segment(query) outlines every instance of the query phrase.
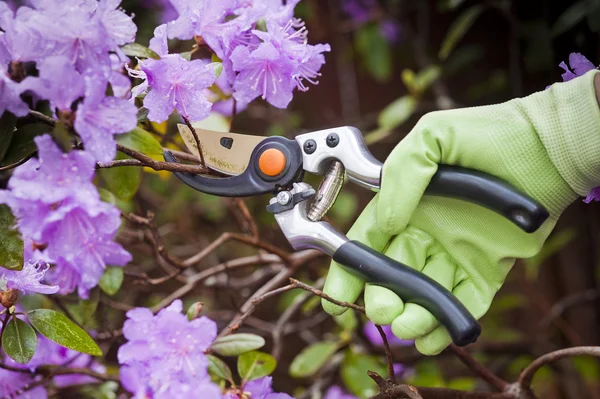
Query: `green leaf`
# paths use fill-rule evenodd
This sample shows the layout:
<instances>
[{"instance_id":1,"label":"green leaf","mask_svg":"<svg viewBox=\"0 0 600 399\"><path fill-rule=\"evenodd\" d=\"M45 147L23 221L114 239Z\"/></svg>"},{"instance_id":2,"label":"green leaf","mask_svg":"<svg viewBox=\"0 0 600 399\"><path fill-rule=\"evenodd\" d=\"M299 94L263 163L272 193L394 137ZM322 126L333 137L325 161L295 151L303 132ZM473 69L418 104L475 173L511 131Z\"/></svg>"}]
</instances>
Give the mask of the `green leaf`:
<instances>
[{"instance_id":1,"label":"green leaf","mask_svg":"<svg viewBox=\"0 0 600 399\"><path fill-rule=\"evenodd\" d=\"M360 398L365 399L375 395L379 391L376 383L368 376L367 371L373 371L385 377L387 372L385 366L374 356L358 353L348 349L341 367L341 376L344 383L351 393Z\"/></svg>"},{"instance_id":2,"label":"green leaf","mask_svg":"<svg viewBox=\"0 0 600 399\"><path fill-rule=\"evenodd\" d=\"M464 377L456 378L448 382L447 387L451 389L462 391L466 391L468 392L473 391L476 387L476 381L474 378Z\"/></svg>"},{"instance_id":3,"label":"green leaf","mask_svg":"<svg viewBox=\"0 0 600 399\"><path fill-rule=\"evenodd\" d=\"M147 118L149 111L147 108L143 107L142 107L138 110L137 114L137 118L138 122L144 122L148 120ZM117 137L119 137L118 135Z\"/></svg>"},{"instance_id":4,"label":"green leaf","mask_svg":"<svg viewBox=\"0 0 600 399\"><path fill-rule=\"evenodd\" d=\"M356 329L358 325L358 321L356 317L355 312L351 311L347 311L342 314L338 316L333 317L335 322L346 331L352 332Z\"/></svg>"},{"instance_id":5,"label":"green leaf","mask_svg":"<svg viewBox=\"0 0 600 399\"><path fill-rule=\"evenodd\" d=\"M137 127L135 129L125 134L117 135L116 138L117 143L123 146L137 151L147 155L156 155L163 156L163 149L159 142L154 137L151 133L141 128Z\"/></svg>"},{"instance_id":6,"label":"green leaf","mask_svg":"<svg viewBox=\"0 0 600 399\"><path fill-rule=\"evenodd\" d=\"M442 71L438 65L432 65L422 70L415 76L413 88L417 93L421 94L425 92L440 76Z\"/></svg>"},{"instance_id":7,"label":"green leaf","mask_svg":"<svg viewBox=\"0 0 600 399\"><path fill-rule=\"evenodd\" d=\"M438 55L440 59L445 60L450 54L456 45L466 33L480 15L484 10L483 5L474 5L463 12L451 25L443 41Z\"/></svg>"},{"instance_id":8,"label":"green leaf","mask_svg":"<svg viewBox=\"0 0 600 399\"><path fill-rule=\"evenodd\" d=\"M114 381L109 381L97 386L92 385L88 386L81 386L77 393L87 399L116 399L117 395L116 393L120 385Z\"/></svg>"},{"instance_id":9,"label":"green leaf","mask_svg":"<svg viewBox=\"0 0 600 399\"><path fill-rule=\"evenodd\" d=\"M15 229L15 219L9 207L5 205L0 205L0 266L10 270L22 270L23 266L23 254L24 246L23 241L17 229Z\"/></svg>"},{"instance_id":10,"label":"green leaf","mask_svg":"<svg viewBox=\"0 0 600 399\"><path fill-rule=\"evenodd\" d=\"M228 381L233 381L232 372L226 363L222 360L212 355L206 355L209 361L208 369L210 373Z\"/></svg>"},{"instance_id":11,"label":"green leaf","mask_svg":"<svg viewBox=\"0 0 600 399\"><path fill-rule=\"evenodd\" d=\"M80 325L85 327L90 319L93 315L97 308L99 300L99 289L95 289L91 291L90 296L87 300L79 300L75 303L65 303L65 305L70 314L76 322Z\"/></svg>"},{"instance_id":12,"label":"green leaf","mask_svg":"<svg viewBox=\"0 0 600 399\"><path fill-rule=\"evenodd\" d=\"M4 157L0 163L0 167L6 167L17 163L30 156L38 150L33 140L36 136L48 133L51 128L45 124L39 123L35 123L22 126L15 131L12 139Z\"/></svg>"},{"instance_id":13,"label":"green leaf","mask_svg":"<svg viewBox=\"0 0 600 399\"><path fill-rule=\"evenodd\" d=\"M355 46L358 53L365 68L374 79L380 82L387 82L391 77L393 63L392 58L392 54L390 46L387 40L383 37L377 24L366 24L357 31L355 35Z\"/></svg>"},{"instance_id":14,"label":"green leaf","mask_svg":"<svg viewBox=\"0 0 600 399\"><path fill-rule=\"evenodd\" d=\"M396 100L384 108L377 119L380 127L387 130L391 130L405 122L412 116L417 106L417 102L413 97L406 95Z\"/></svg>"},{"instance_id":15,"label":"green leaf","mask_svg":"<svg viewBox=\"0 0 600 399\"><path fill-rule=\"evenodd\" d=\"M30 322L42 335L60 345L81 352L96 356L102 356L103 354L101 350L94 340L82 329L70 320L62 313L48 309L37 309L28 312L27 315Z\"/></svg>"},{"instance_id":16,"label":"green leaf","mask_svg":"<svg viewBox=\"0 0 600 399\"><path fill-rule=\"evenodd\" d=\"M592 3L588 0L580 0L569 7L558 17L551 29L552 38L558 36L572 28L584 18L591 11L593 11Z\"/></svg>"},{"instance_id":17,"label":"green leaf","mask_svg":"<svg viewBox=\"0 0 600 399\"><path fill-rule=\"evenodd\" d=\"M450 11L455 9L462 4L466 0L440 0L438 3L438 9L441 11Z\"/></svg>"},{"instance_id":18,"label":"green leaf","mask_svg":"<svg viewBox=\"0 0 600 399\"><path fill-rule=\"evenodd\" d=\"M120 288L122 284L124 277L123 269L120 267L107 267L104 273L99 282L99 285L103 292L110 296L116 294Z\"/></svg>"},{"instance_id":19,"label":"green leaf","mask_svg":"<svg viewBox=\"0 0 600 399\"><path fill-rule=\"evenodd\" d=\"M100 174L106 183L110 191L113 192L116 197L123 201L129 201L134 196L138 189L141 181L141 168L128 166L124 166L122 167L108 168L100 170ZM128 159L128 157L118 151L115 160Z\"/></svg>"},{"instance_id":20,"label":"green leaf","mask_svg":"<svg viewBox=\"0 0 600 399\"><path fill-rule=\"evenodd\" d=\"M37 337L35 331L30 325L14 316L7 325L2 336L2 346L8 356L18 363L25 364L29 362L35 353L37 342Z\"/></svg>"},{"instance_id":21,"label":"green leaf","mask_svg":"<svg viewBox=\"0 0 600 399\"><path fill-rule=\"evenodd\" d=\"M100 199L105 202L115 205L117 200L113 193L101 187L99 187L98 189L97 187L100 197Z\"/></svg>"},{"instance_id":22,"label":"green leaf","mask_svg":"<svg viewBox=\"0 0 600 399\"><path fill-rule=\"evenodd\" d=\"M12 140L15 129L15 125L17 120L16 116L9 112L4 112L0 120L0 162L3 160L6 154Z\"/></svg>"},{"instance_id":23,"label":"green leaf","mask_svg":"<svg viewBox=\"0 0 600 399\"><path fill-rule=\"evenodd\" d=\"M237 364L238 373L241 378L246 381L257 379L271 374L275 369L277 364L276 359L267 353L256 351L250 351L252 352L247 352L239 356Z\"/></svg>"},{"instance_id":24,"label":"green leaf","mask_svg":"<svg viewBox=\"0 0 600 399\"><path fill-rule=\"evenodd\" d=\"M147 47L137 43L130 43L120 47L121 49L127 56L143 58L148 58L158 59L162 58L155 52Z\"/></svg>"},{"instance_id":25,"label":"green leaf","mask_svg":"<svg viewBox=\"0 0 600 399\"><path fill-rule=\"evenodd\" d=\"M324 341L310 345L302 350L293 360L289 368L289 373L292 377L299 378L309 377L316 373L331 357L338 349L338 343L333 341Z\"/></svg>"},{"instance_id":26,"label":"green leaf","mask_svg":"<svg viewBox=\"0 0 600 399\"><path fill-rule=\"evenodd\" d=\"M211 346L212 350L223 356L235 356L261 348L265 345L265 341L263 337L254 334L244 333L233 334L216 339Z\"/></svg>"},{"instance_id":27,"label":"green leaf","mask_svg":"<svg viewBox=\"0 0 600 399\"><path fill-rule=\"evenodd\" d=\"M57 122L52 131L51 130L51 135L54 142L60 147L63 152L68 152L72 149L71 142L71 136L68 129L63 122Z\"/></svg>"},{"instance_id":28,"label":"green leaf","mask_svg":"<svg viewBox=\"0 0 600 399\"><path fill-rule=\"evenodd\" d=\"M204 305L202 302L196 302L189 306L189 307L187 311L187 317L190 321L195 319L198 318L203 309Z\"/></svg>"}]
</instances>

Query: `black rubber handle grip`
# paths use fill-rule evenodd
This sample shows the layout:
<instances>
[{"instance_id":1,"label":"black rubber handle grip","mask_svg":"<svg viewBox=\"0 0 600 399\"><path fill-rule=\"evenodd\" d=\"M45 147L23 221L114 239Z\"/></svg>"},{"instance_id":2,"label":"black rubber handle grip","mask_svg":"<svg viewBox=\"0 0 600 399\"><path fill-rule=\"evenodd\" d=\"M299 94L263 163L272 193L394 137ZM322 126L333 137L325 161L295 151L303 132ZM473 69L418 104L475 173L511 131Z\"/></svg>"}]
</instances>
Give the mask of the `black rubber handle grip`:
<instances>
[{"instance_id":1,"label":"black rubber handle grip","mask_svg":"<svg viewBox=\"0 0 600 399\"><path fill-rule=\"evenodd\" d=\"M537 230L545 221L550 216L545 207L532 198L522 193L504 181L488 174L467 168L447 165L440 165L437 172L430 182L425 194L456 198L475 203L493 211L505 217L526 232L531 233Z\"/></svg>"},{"instance_id":2,"label":"black rubber handle grip","mask_svg":"<svg viewBox=\"0 0 600 399\"><path fill-rule=\"evenodd\" d=\"M370 248L362 243L355 241L348 241L339 248L333 255L333 259L367 282L388 288L397 294L403 301L417 304L428 310L448 331L454 343L460 347L475 342L481 333L481 327L475 319L456 297L438 283L427 276Z\"/></svg>"}]
</instances>

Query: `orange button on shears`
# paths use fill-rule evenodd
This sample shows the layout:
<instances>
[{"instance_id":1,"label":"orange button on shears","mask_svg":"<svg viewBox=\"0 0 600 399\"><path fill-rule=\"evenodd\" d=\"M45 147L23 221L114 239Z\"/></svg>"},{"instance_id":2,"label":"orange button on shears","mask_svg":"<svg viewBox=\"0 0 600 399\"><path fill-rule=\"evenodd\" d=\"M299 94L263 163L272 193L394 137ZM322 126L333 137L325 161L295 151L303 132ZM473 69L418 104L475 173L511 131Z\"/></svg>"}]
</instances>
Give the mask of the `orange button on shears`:
<instances>
[{"instance_id":1,"label":"orange button on shears","mask_svg":"<svg viewBox=\"0 0 600 399\"><path fill-rule=\"evenodd\" d=\"M275 148L271 148L264 151L260 156L258 161L261 172L268 176L276 176L283 172L285 168L286 164L286 160L285 156L283 152Z\"/></svg>"}]
</instances>

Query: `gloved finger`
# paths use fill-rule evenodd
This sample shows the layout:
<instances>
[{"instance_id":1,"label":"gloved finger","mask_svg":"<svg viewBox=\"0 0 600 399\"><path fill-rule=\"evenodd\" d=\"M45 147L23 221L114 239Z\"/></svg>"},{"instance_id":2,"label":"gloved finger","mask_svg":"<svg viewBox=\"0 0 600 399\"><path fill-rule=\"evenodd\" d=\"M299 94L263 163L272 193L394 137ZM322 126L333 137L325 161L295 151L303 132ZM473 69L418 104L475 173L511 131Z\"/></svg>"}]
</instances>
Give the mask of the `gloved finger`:
<instances>
[{"instance_id":1,"label":"gloved finger","mask_svg":"<svg viewBox=\"0 0 600 399\"><path fill-rule=\"evenodd\" d=\"M439 325L439 321L427 310L421 306L413 303L407 303L404 312L394 319L392 325L392 331L398 338L408 340L420 337L432 331ZM422 272L450 291L454 284L454 278L456 271L456 267L453 261L447 253L443 252L439 252L429 258Z\"/></svg>"},{"instance_id":2,"label":"gloved finger","mask_svg":"<svg viewBox=\"0 0 600 399\"><path fill-rule=\"evenodd\" d=\"M323 290L323 292L337 300L352 303L358 298L364 287L364 281L348 271L341 265L332 260ZM391 237L383 232L376 226L375 207L376 209L377 195L365 208L359 216L349 231L347 235L349 239L358 241L380 252L384 249ZM340 315L349 309L336 305L325 299L321 300L323 309L328 313L332 315Z\"/></svg>"},{"instance_id":3,"label":"gloved finger","mask_svg":"<svg viewBox=\"0 0 600 399\"><path fill-rule=\"evenodd\" d=\"M434 240L430 235L409 225L406 230L399 235L393 238L384 253L387 256L417 270L421 270L424 267L429 249L434 244ZM396 294L390 290L384 287L367 284L365 288L365 309L368 318L376 324L385 325L389 324L404 311L404 301Z\"/></svg>"},{"instance_id":4,"label":"gloved finger","mask_svg":"<svg viewBox=\"0 0 600 399\"><path fill-rule=\"evenodd\" d=\"M492 290L477 287L475 283L471 280L465 280L457 285L453 291L453 293L459 301L461 301L473 316L478 320L486 313L490 306L494 295L484 294ZM425 355L436 355L443 351L453 341L444 326L439 326L429 333L415 339L415 345L418 351Z\"/></svg>"},{"instance_id":5,"label":"gloved finger","mask_svg":"<svg viewBox=\"0 0 600 399\"><path fill-rule=\"evenodd\" d=\"M434 112L423 116L408 135L395 147L383 165L377 211L377 217L380 228L390 235L396 235L405 229L432 177L436 172L442 156L441 151L441 145L436 134L437 129L429 128Z\"/></svg>"}]
</instances>

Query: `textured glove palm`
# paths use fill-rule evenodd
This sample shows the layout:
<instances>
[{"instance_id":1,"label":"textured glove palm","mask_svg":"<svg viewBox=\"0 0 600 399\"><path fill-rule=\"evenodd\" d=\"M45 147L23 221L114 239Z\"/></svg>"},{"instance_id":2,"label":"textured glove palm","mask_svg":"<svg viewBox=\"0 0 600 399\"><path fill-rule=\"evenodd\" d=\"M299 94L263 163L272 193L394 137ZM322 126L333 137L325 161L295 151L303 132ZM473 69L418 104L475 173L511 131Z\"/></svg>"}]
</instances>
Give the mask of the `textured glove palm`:
<instances>
[{"instance_id":1,"label":"textured glove palm","mask_svg":"<svg viewBox=\"0 0 600 399\"><path fill-rule=\"evenodd\" d=\"M600 180L600 113L594 90L594 71L570 82L557 84L545 91L497 105L434 112L424 116L409 134L393 151L384 164L381 189L361 214L349 232L348 237L362 242L392 258L421 271L451 291L477 319L484 315L517 258L528 258L538 253L563 210L579 196L585 196ZM527 234L501 216L479 206L459 200L422 195L439 164L457 165L482 171L502 179L541 202L550 211L550 217L536 233ZM391 325L395 335L403 339L416 339L416 349L425 354L437 354L450 344L451 340L447 332L428 311L418 305L403 302L396 294L382 287L368 285L332 261L324 291L335 299L354 302L363 290L367 315L375 324ZM346 310L323 299L323 307L329 314L341 314Z\"/></svg>"}]
</instances>

